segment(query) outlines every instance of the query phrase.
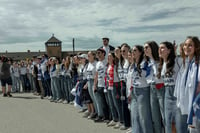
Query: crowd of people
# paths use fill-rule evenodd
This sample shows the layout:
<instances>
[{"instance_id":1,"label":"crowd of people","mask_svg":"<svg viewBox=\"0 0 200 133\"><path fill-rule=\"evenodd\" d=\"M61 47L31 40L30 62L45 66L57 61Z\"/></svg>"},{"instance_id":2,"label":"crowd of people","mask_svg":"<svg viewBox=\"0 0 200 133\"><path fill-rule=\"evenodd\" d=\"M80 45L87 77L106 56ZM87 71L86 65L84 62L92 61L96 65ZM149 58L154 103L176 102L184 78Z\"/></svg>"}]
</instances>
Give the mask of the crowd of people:
<instances>
[{"instance_id":1,"label":"crowd of people","mask_svg":"<svg viewBox=\"0 0 200 133\"><path fill-rule=\"evenodd\" d=\"M200 52L200 40L194 36L188 36L185 40L179 47L175 44L167 41L162 42L158 45L155 41L149 41L144 43L144 45L135 45L132 47L126 43L124 43L115 48L109 44L109 38L102 38L103 46L94 51L90 51L86 54L82 53L64 58L61 60L56 57L49 57L45 54L40 56L34 56L32 60L18 62L14 62L10 59L3 56L1 58L0 74L3 96L7 96L12 97L11 92L32 92L36 95L40 95L41 99L48 98L51 102L62 103L72 103L84 113L83 117L94 120L94 122L105 122L107 126L133 133L200 133L200 74L199 70ZM179 50L180 56L176 55ZM6 83L8 90L6 94Z\"/></svg>"}]
</instances>

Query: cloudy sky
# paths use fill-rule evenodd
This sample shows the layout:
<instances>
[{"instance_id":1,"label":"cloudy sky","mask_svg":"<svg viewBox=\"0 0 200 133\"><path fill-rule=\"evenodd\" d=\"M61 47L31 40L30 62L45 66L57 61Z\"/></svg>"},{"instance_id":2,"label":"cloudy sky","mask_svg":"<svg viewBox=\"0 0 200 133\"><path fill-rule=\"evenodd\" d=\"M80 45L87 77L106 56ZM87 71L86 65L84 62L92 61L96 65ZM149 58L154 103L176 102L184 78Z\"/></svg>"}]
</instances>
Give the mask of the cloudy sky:
<instances>
[{"instance_id":1,"label":"cloudy sky","mask_svg":"<svg viewBox=\"0 0 200 133\"><path fill-rule=\"evenodd\" d=\"M72 50L72 38L75 38L76 48L80 50L85 49L95 49L102 45L101 38L106 36L110 38L110 44L117 46L125 42L132 46L135 44L142 44L149 40L154 40L159 43L166 40L171 41L175 40L179 43L185 40L186 36L191 35L200 36L200 0L142 0L84 0L0 0L0 22L1 26L0 31L0 52L5 52L6 50L9 52L24 52L28 50L35 51L44 51L45 47L44 43L53 35L62 41L62 48L65 52L67 50Z\"/></svg>"}]
</instances>

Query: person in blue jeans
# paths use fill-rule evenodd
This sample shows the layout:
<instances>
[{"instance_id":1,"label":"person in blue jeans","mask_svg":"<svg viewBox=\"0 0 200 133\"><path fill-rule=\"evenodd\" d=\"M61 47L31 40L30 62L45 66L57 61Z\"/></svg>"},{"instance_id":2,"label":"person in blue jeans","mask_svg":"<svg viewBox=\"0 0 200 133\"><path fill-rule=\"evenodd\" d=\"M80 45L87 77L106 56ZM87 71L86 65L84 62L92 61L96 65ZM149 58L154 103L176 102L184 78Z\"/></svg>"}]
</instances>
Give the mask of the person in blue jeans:
<instances>
[{"instance_id":1,"label":"person in blue jeans","mask_svg":"<svg viewBox=\"0 0 200 133\"><path fill-rule=\"evenodd\" d=\"M148 65L148 64L144 59L144 51L143 46L137 45L135 45L132 50L133 54L132 54L134 61L133 71L132 78L132 87L130 88L132 93L131 98L132 98L131 103L131 111L133 115L131 120L132 120L133 125L132 130L133 133L153 133L152 119L151 115L150 100L150 87L148 83L147 84L147 79L150 74L151 69Z\"/></svg>"},{"instance_id":2,"label":"person in blue jeans","mask_svg":"<svg viewBox=\"0 0 200 133\"><path fill-rule=\"evenodd\" d=\"M149 41L144 44L144 50L146 61L148 62L148 66L151 67L151 73L149 77L149 79L147 79L147 81L150 86L150 95L151 111L153 126L153 132L156 133L162 133L162 132L164 128L164 96L165 92L163 80L157 78L157 74L159 59L158 48L159 50L158 44L154 41Z\"/></svg>"},{"instance_id":3,"label":"person in blue jeans","mask_svg":"<svg viewBox=\"0 0 200 133\"><path fill-rule=\"evenodd\" d=\"M162 42L159 47L159 55L161 59L159 64L158 71L158 79L163 78L165 90L164 106L165 114L165 132L167 133L171 133L174 129L174 125L175 123L175 128L177 133L183 133L182 122L181 112L179 108L177 106L177 98L174 96L175 84L177 76L177 74L180 68L180 63L179 65L176 59L176 58L174 45L170 42Z\"/></svg>"}]
</instances>

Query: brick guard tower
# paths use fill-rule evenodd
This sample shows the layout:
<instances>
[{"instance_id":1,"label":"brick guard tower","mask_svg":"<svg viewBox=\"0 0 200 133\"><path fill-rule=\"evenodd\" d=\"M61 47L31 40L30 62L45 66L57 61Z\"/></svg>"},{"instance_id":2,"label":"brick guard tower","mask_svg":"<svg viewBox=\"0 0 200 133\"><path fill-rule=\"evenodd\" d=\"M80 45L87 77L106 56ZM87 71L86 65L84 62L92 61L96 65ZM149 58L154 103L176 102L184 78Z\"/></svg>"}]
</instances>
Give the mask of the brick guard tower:
<instances>
[{"instance_id":1,"label":"brick guard tower","mask_svg":"<svg viewBox=\"0 0 200 133\"><path fill-rule=\"evenodd\" d=\"M45 41L45 46L47 54L50 58L52 56L59 57L61 60L62 54L62 42L55 37L54 38L54 34L52 34L52 36L46 43Z\"/></svg>"}]
</instances>

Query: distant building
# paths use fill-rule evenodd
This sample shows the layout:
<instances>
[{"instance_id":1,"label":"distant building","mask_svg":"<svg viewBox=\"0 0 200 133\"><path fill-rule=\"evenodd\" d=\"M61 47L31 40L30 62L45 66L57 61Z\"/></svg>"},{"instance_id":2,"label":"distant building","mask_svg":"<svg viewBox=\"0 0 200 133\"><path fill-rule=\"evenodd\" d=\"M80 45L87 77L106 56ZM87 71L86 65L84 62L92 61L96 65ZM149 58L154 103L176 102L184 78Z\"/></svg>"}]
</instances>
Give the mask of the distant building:
<instances>
[{"instance_id":1,"label":"distant building","mask_svg":"<svg viewBox=\"0 0 200 133\"><path fill-rule=\"evenodd\" d=\"M62 58L62 42L55 37L54 38L54 33L52 36L45 44L46 51L48 56L53 56L57 57Z\"/></svg>"},{"instance_id":2,"label":"distant building","mask_svg":"<svg viewBox=\"0 0 200 133\"><path fill-rule=\"evenodd\" d=\"M23 60L32 59L33 56L36 56L46 54L50 57L52 56L59 57L61 59L66 57L67 56L71 56L78 53L86 53L89 51L75 51L73 54L73 51L62 51L62 42L55 37L54 34L53 34L51 38L46 42L45 43L45 47L46 51L40 51L40 50L37 52L31 52L31 50L30 49L25 52L8 52L8 51L0 53L0 55L4 55L10 58L11 58L16 61Z\"/></svg>"}]
</instances>

